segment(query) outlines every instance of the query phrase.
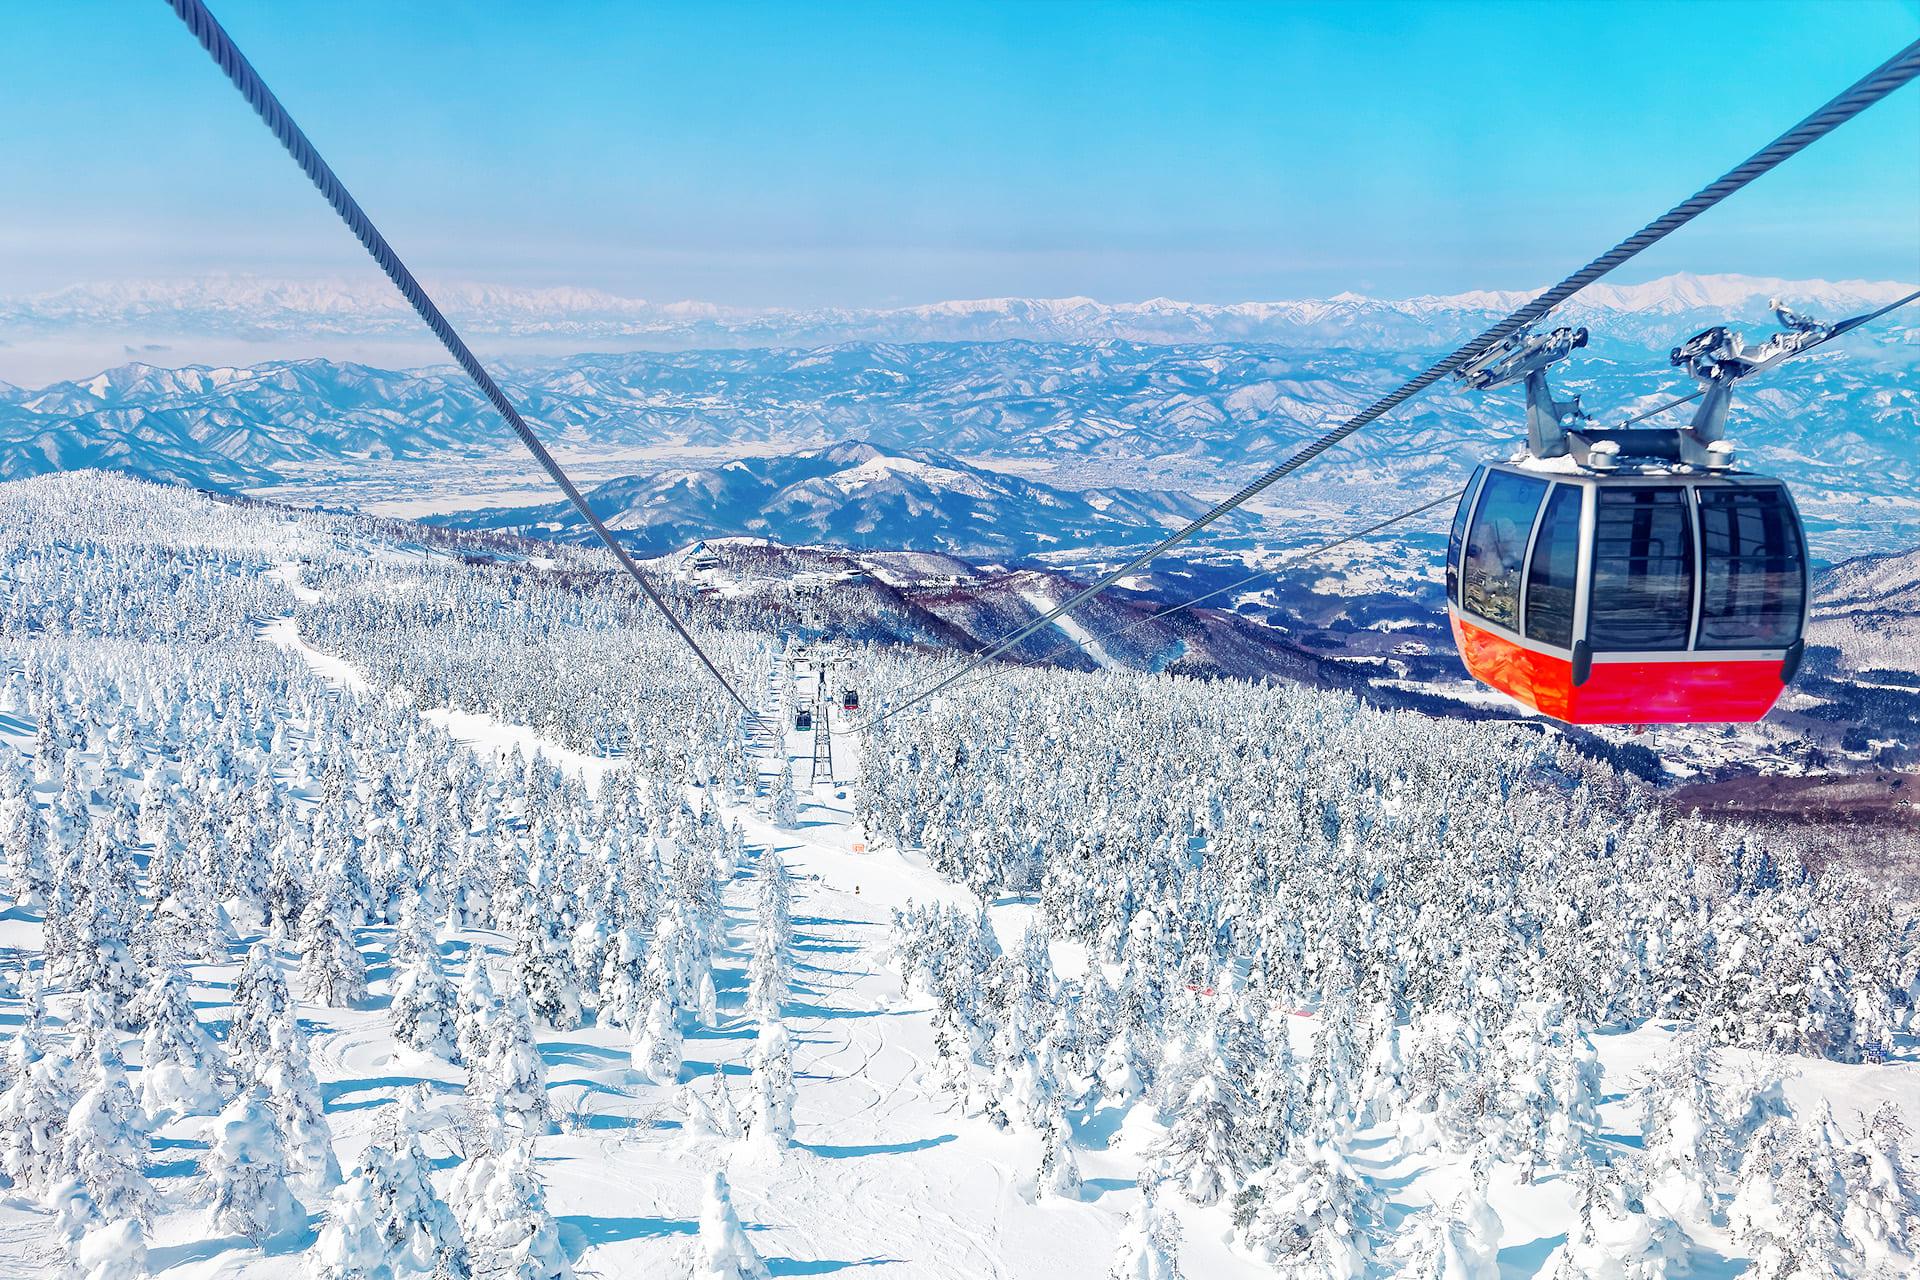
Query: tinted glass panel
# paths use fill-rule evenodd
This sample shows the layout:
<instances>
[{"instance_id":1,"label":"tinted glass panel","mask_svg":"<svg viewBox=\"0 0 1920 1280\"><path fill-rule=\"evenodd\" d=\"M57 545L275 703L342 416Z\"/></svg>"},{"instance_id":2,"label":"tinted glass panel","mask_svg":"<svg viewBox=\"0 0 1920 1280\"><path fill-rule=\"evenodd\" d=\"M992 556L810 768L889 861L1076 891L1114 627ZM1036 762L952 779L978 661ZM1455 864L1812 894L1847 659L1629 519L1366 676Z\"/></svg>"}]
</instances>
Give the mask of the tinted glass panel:
<instances>
[{"instance_id":1,"label":"tinted glass panel","mask_svg":"<svg viewBox=\"0 0 1920 1280\"><path fill-rule=\"evenodd\" d=\"M1559 485L1555 487L1534 544L1528 576L1526 622L1527 637L1562 648L1571 647L1574 618L1582 492L1577 486Z\"/></svg>"},{"instance_id":2,"label":"tinted glass panel","mask_svg":"<svg viewBox=\"0 0 1920 1280\"><path fill-rule=\"evenodd\" d=\"M1702 536L1703 592L1700 646L1720 648L1776 648L1790 646L1799 636L1805 584L1802 538L1784 489L1704 489L1698 495Z\"/></svg>"},{"instance_id":3,"label":"tinted glass panel","mask_svg":"<svg viewBox=\"0 0 1920 1280\"><path fill-rule=\"evenodd\" d=\"M1446 587L1447 597L1450 602L1457 603L1459 598L1458 591L1459 565L1468 517L1477 486L1485 468L1476 468L1463 493L1455 514L1450 531L1446 563Z\"/></svg>"},{"instance_id":4,"label":"tinted glass panel","mask_svg":"<svg viewBox=\"0 0 1920 1280\"><path fill-rule=\"evenodd\" d=\"M1488 474L1467 538L1463 568L1463 608L1488 621L1517 630L1520 578L1528 539L1536 513L1549 485L1545 480L1497 471Z\"/></svg>"},{"instance_id":5,"label":"tinted glass panel","mask_svg":"<svg viewBox=\"0 0 1920 1280\"><path fill-rule=\"evenodd\" d=\"M1685 489L1678 487L1601 487L1597 493L1593 581L1589 600L1588 641L1595 651L1675 650L1687 647L1690 627L1694 568L1691 522Z\"/></svg>"}]
</instances>

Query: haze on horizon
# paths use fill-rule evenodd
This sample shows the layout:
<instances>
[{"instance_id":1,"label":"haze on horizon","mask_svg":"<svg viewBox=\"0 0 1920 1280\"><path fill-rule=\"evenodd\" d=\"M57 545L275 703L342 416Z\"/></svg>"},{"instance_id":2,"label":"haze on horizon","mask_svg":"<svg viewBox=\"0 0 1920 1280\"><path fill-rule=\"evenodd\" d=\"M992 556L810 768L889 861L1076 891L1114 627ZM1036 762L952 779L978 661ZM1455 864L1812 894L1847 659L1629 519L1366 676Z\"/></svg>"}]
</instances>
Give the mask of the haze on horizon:
<instances>
[{"instance_id":1,"label":"haze on horizon","mask_svg":"<svg viewBox=\"0 0 1920 1280\"><path fill-rule=\"evenodd\" d=\"M1171 297L1199 301L1326 296L1349 289L1385 296L1528 287L1553 278L1674 202L1920 34L1917 0L1849 4L1696 5L1684 30L1663 10L1638 4L1252 7L843 8L821 17L763 5L646 14L623 5L469 6L456 24L428 5L222 3L215 10L422 276L750 306L884 306L987 296ZM0 118L0 153L21 176L0 213L0 294L15 296L74 284L230 272L294 278L357 277L373 269L163 6L81 0L16 25L0 63L15 100ZM1831 279L1920 277L1920 92L1908 88L1637 262L1631 280L1684 271Z\"/></svg>"}]
</instances>

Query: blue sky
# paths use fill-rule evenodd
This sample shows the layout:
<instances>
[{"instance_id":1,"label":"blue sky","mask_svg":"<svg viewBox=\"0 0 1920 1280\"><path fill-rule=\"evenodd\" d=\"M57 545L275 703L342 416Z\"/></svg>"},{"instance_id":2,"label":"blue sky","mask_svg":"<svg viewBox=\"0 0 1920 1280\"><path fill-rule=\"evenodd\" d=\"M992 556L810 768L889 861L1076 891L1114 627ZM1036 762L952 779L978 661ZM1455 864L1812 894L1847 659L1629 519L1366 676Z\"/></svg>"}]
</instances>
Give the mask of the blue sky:
<instances>
[{"instance_id":1,"label":"blue sky","mask_svg":"<svg viewBox=\"0 0 1920 1280\"><path fill-rule=\"evenodd\" d=\"M1840 3L1289 5L684 6L220 0L213 7L397 246L428 277L592 286L637 296L769 305L872 304L1007 294L1223 300L1321 295L1349 288L1389 295L1546 283L1699 186L1920 34L1917 0ZM159 0L71 0L15 14L0 52L0 295L95 281L227 270L307 276L364 270L359 250ZM1689 270L1792 276L1920 278L1920 87L1911 86L1646 258L1625 279Z\"/></svg>"}]
</instances>

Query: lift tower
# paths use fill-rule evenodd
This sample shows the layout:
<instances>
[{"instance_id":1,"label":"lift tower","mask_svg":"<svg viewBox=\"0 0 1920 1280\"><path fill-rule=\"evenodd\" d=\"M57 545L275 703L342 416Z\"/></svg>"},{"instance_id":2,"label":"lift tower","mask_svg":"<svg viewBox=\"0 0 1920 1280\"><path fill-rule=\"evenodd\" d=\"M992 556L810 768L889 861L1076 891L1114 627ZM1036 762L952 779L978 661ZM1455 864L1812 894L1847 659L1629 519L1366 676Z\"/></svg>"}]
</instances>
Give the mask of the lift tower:
<instances>
[{"instance_id":1,"label":"lift tower","mask_svg":"<svg viewBox=\"0 0 1920 1280\"><path fill-rule=\"evenodd\" d=\"M810 787L816 786L824 768L824 773L831 785L834 779L829 722L829 679L830 663L824 660L819 664L817 692L813 725L813 747L809 783Z\"/></svg>"}]
</instances>

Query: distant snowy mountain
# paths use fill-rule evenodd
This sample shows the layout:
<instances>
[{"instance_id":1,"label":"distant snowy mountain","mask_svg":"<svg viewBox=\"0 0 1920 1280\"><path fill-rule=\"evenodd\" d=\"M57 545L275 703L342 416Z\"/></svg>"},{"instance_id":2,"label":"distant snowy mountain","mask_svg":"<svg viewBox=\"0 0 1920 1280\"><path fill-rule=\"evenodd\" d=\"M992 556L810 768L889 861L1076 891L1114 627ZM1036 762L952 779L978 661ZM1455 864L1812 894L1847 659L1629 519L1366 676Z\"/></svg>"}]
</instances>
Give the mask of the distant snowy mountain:
<instances>
[{"instance_id":1,"label":"distant snowy mountain","mask_svg":"<svg viewBox=\"0 0 1920 1280\"><path fill-rule=\"evenodd\" d=\"M1143 532L1177 527L1205 510L1207 504L1179 494L1129 489L1063 490L981 468L929 450L888 453L867 442L851 441L785 456L741 458L712 468L674 469L611 480L586 494L598 515L645 554L656 554L706 537L759 536L785 543L925 550L995 559L1138 540ZM460 513L437 523L583 541L593 536L569 505L563 503ZM1232 531L1249 532L1255 522L1239 516L1226 522Z\"/></svg>"},{"instance_id":2,"label":"distant snowy mountain","mask_svg":"<svg viewBox=\"0 0 1920 1280\"><path fill-rule=\"evenodd\" d=\"M793 453L858 438L891 455L1003 460L1066 490L1097 486L1224 492L1429 362L1424 350L1238 343L1008 342L876 343L597 355L500 363L503 384L544 435L576 456L626 456L636 451ZM452 479L456 469L397 465L499 456L512 438L464 377L444 367L402 373L349 362L306 360L172 370L137 363L34 389L0 389L0 479L93 465L220 490L307 485L311 502L341 503L333 487L348 474ZM1735 404L1731 432L1750 462L1803 484L1802 505L1821 532L1823 557L1908 547L1920 522L1920 472L1911 443L1920 436L1920 348L1904 318L1892 317L1744 387ZM1478 395L1447 383L1347 444L1316 475L1346 490L1344 510L1386 509L1403 494L1453 484L1469 461L1511 448L1522 418L1518 391ZM1601 338L1562 369L1557 384L1612 421L1693 386L1667 366L1666 350ZM701 521L747 508L728 491L690 514ZM793 519L811 538L840 527L796 508ZM906 512L912 476L874 477L898 488ZM657 493L667 528L680 496ZM1691 325L1668 316L1662 344ZM779 490L809 477L753 479ZM870 513L876 528L900 529L903 521ZM859 540L852 514L842 536ZM600 476L643 471L630 463Z\"/></svg>"},{"instance_id":3,"label":"distant snowy mountain","mask_svg":"<svg viewBox=\"0 0 1920 1280\"><path fill-rule=\"evenodd\" d=\"M0 479L95 466L207 488L236 488L273 479L289 464L326 459L417 457L472 447L491 433L481 420L479 395L457 379L415 376L326 361L280 362L251 369L189 367L175 370L131 363L80 381L64 382L0 398Z\"/></svg>"},{"instance_id":4,"label":"distant snowy mountain","mask_svg":"<svg viewBox=\"0 0 1920 1280\"><path fill-rule=\"evenodd\" d=\"M476 334L544 341L614 339L661 347L804 345L849 342L999 341L1184 343L1217 341L1330 344L1364 348L1441 346L1511 310L1540 290L1493 291L1384 300L1346 292L1327 299L1209 303L1157 299L1113 304L1082 297L976 299L892 308L750 309L691 302L658 303L581 288L529 289L453 282L433 285L438 300L462 327ZM195 334L242 332L255 335L414 335L419 323L396 293L376 276L317 282L215 275L204 278L76 286L54 292L0 300L0 329L35 334L76 330ZM1568 317L1598 323L1622 339L1672 343L1691 325L1760 318L1770 297L1789 297L1799 307L1832 315L1882 304L1912 287L1890 282L1791 281L1747 276L1678 274L1635 285L1594 285L1565 310Z\"/></svg>"}]
</instances>

